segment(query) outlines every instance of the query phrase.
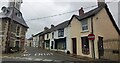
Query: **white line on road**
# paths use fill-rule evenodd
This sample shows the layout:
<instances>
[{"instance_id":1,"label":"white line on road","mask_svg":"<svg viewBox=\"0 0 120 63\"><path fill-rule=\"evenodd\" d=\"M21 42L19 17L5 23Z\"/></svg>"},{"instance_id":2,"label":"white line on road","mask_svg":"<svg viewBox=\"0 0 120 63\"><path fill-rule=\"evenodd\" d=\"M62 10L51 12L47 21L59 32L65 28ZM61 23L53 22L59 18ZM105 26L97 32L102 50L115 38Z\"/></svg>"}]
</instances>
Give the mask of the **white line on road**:
<instances>
[{"instance_id":1,"label":"white line on road","mask_svg":"<svg viewBox=\"0 0 120 63\"><path fill-rule=\"evenodd\" d=\"M49 59L43 59L45 60L41 60L44 61L54 61Z\"/></svg>"},{"instance_id":2,"label":"white line on road","mask_svg":"<svg viewBox=\"0 0 120 63\"><path fill-rule=\"evenodd\" d=\"M34 61L42 61L44 59L40 59L36 58L38 59L34 59Z\"/></svg>"},{"instance_id":3,"label":"white line on road","mask_svg":"<svg viewBox=\"0 0 120 63\"><path fill-rule=\"evenodd\" d=\"M35 52L35 57L37 55Z\"/></svg>"}]
</instances>

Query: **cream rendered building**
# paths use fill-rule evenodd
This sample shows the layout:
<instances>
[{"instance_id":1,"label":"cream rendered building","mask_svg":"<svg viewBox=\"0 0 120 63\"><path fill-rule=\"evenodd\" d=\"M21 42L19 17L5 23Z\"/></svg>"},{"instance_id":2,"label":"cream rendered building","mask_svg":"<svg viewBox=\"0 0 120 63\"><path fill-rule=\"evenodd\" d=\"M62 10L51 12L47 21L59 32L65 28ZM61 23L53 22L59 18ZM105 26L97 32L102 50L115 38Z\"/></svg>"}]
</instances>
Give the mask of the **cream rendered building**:
<instances>
[{"instance_id":1,"label":"cream rendered building","mask_svg":"<svg viewBox=\"0 0 120 63\"><path fill-rule=\"evenodd\" d=\"M119 59L119 55L120 51L119 53L120 39L120 31L115 22L107 6L104 2L98 2L98 7L88 12L84 13L84 11L82 7L79 11L79 16L77 15L73 15L69 24L70 30L70 36L71 38L69 44L70 46L69 51L74 54L87 57L98 59L104 58L105 59L117 60ZM93 44L92 42L94 41L88 40L88 35L91 34L92 32L95 36L94 45L94 52L93 49Z\"/></svg>"}]
</instances>

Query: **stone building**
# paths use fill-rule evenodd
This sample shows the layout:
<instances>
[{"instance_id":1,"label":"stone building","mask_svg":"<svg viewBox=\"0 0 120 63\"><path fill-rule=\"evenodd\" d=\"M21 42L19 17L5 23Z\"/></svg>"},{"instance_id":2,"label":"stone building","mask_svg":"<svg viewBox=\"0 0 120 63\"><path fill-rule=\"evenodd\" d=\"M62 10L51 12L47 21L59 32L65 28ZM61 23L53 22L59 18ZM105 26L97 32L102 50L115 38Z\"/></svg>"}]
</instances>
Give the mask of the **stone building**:
<instances>
[{"instance_id":1,"label":"stone building","mask_svg":"<svg viewBox=\"0 0 120 63\"><path fill-rule=\"evenodd\" d=\"M24 48L25 38L26 33L28 28L28 26L25 22L24 18L22 17L22 13L20 11L20 7L22 3L22 0L13 0L15 1L9 0L9 4L8 7L2 7L1 11L2 9L2 12L0 14L0 42L2 46L2 51L4 52L8 52L12 49L21 50Z\"/></svg>"}]
</instances>

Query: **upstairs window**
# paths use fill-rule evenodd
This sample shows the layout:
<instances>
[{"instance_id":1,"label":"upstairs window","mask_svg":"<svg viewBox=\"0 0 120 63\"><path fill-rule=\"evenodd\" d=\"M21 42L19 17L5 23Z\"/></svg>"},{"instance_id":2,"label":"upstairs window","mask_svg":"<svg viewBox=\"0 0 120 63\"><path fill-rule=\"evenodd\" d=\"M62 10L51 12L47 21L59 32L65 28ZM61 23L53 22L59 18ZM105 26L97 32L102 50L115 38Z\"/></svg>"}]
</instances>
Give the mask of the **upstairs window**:
<instances>
[{"instance_id":1,"label":"upstairs window","mask_svg":"<svg viewBox=\"0 0 120 63\"><path fill-rule=\"evenodd\" d=\"M52 38L54 38L54 32L52 32Z\"/></svg>"},{"instance_id":2,"label":"upstairs window","mask_svg":"<svg viewBox=\"0 0 120 63\"><path fill-rule=\"evenodd\" d=\"M16 35L19 36L20 32L20 26L18 26L17 29Z\"/></svg>"},{"instance_id":3,"label":"upstairs window","mask_svg":"<svg viewBox=\"0 0 120 63\"><path fill-rule=\"evenodd\" d=\"M88 31L88 19L85 19L81 21L82 29L82 31Z\"/></svg>"},{"instance_id":4,"label":"upstairs window","mask_svg":"<svg viewBox=\"0 0 120 63\"><path fill-rule=\"evenodd\" d=\"M20 13L16 13L16 15L19 19L21 16L21 14Z\"/></svg>"},{"instance_id":5,"label":"upstairs window","mask_svg":"<svg viewBox=\"0 0 120 63\"><path fill-rule=\"evenodd\" d=\"M64 29L59 29L58 32L58 37L63 37L64 35Z\"/></svg>"},{"instance_id":6,"label":"upstairs window","mask_svg":"<svg viewBox=\"0 0 120 63\"><path fill-rule=\"evenodd\" d=\"M49 34L47 34L47 40L49 38Z\"/></svg>"}]
</instances>

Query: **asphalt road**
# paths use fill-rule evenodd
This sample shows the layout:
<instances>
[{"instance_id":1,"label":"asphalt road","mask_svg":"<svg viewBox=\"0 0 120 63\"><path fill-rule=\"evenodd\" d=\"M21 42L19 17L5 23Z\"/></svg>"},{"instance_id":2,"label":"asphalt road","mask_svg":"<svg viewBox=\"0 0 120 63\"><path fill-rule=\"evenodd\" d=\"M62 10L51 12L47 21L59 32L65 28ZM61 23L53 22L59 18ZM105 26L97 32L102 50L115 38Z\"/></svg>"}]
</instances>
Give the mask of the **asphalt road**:
<instances>
[{"instance_id":1,"label":"asphalt road","mask_svg":"<svg viewBox=\"0 0 120 63\"><path fill-rule=\"evenodd\" d=\"M4 61L8 61L6 62L11 61L37 61L50 62L58 62L71 61L84 61L84 60L72 57L65 54L60 54L55 52L42 49L33 47L26 47L26 51L24 53L20 54L18 54L11 56L7 57L9 56L5 56L1 59Z\"/></svg>"}]
</instances>

